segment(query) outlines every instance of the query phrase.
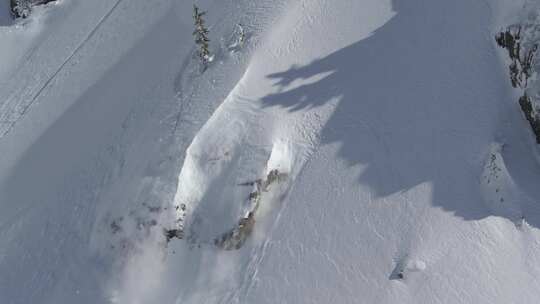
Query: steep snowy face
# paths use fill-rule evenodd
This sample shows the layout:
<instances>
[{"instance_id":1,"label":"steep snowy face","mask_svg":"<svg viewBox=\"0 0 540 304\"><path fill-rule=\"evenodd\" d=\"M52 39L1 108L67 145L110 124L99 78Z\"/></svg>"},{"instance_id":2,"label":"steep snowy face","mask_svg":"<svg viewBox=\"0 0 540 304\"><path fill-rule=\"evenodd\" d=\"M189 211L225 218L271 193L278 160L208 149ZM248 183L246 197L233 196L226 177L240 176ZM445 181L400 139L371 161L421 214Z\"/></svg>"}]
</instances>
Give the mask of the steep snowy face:
<instances>
[{"instance_id":1,"label":"steep snowy face","mask_svg":"<svg viewBox=\"0 0 540 304\"><path fill-rule=\"evenodd\" d=\"M0 303L502 303L536 303L540 295L537 278L540 274L540 207L540 169L537 146L518 105L508 74L508 66L493 37L504 26L518 22L523 4L508 0L471 1L417 0L282 0L196 1L207 29L202 68L193 36L193 2L156 0L62 1L34 9L29 19L10 21L8 4L0 5L0 61ZM528 14L532 25L537 15Z\"/></svg>"},{"instance_id":2,"label":"steep snowy face","mask_svg":"<svg viewBox=\"0 0 540 304\"><path fill-rule=\"evenodd\" d=\"M533 278L538 274L536 246L538 218L534 202L540 193L530 183L539 179L539 168L517 105L513 102L504 66L500 65L493 39L493 15L486 3L431 1L341 1L327 2L309 1L289 8L266 38L267 43L255 52L244 77L198 134L187 152L174 204L187 207L178 212L189 243L205 257L195 255L198 265L214 265L209 275L207 266L200 266L182 301L282 303L306 302L373 303L493 302L532 301L538 297ZM252 235L234 251L221 252L214 240L236 226L239 219L254 224ZM263 181L273 169L288 175L253 207L250 197L256 190L241 188L245 181ZM510 274L516 279L511 282L498 279ZM233 231L231 238L243 236L240 229Z\"/></svg>"}]
</instances>

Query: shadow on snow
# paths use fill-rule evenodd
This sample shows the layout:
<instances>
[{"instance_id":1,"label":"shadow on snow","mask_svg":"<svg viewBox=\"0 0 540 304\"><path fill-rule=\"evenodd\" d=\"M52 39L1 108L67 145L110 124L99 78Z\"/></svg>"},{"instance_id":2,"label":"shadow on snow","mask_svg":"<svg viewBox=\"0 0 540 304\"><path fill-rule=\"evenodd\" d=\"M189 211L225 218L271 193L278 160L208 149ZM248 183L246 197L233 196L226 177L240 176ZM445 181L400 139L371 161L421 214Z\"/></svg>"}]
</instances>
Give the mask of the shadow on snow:
<instances>
[{"instance_id":1,"label":"shadow on snow","mask_svg":"<svg viewBox=\"0 0 540 304\"><path fill-rule=\"evenodd\" d=\"M477 220L493 215L483 202L479 183L485 158L502 116L508 111L517 114L517 107L510 107L505 99L509 100L508 85L493 47L489 18L477 12L488 9L480 2L419 0L407 1L395 0L392 7L397 14L369 37L301 67L294 66L287 70L266 76L274 80L280 91L263 98L264 105L285 107L292 111L319 106L334 98L339 98L339 105L321 132L321 145L339 143L338 155L350 165L363 164L368 166L359 176L359 182L368 185L381 197L408 190L422 183L433 183L433 204L466 220ZM287 90L288 85L299 79L306 79L324 73L330 74L314 83ZM540 227L539 215L528 219L530 224ZM464 15L462 6L470 7Z\"/></svg>"}]
</instances>

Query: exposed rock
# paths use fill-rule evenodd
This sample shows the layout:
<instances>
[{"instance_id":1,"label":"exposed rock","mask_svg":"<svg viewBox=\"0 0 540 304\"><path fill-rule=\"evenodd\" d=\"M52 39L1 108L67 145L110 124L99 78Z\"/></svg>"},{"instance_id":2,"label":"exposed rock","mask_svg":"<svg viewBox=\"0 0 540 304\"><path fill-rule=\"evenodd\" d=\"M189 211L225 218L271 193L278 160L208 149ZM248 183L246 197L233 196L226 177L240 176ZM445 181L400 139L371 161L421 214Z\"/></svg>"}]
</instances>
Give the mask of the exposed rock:
<instances>
[{"instance_id":1,"label":"exposed rock","mask_svg":"<svg viewBox=\"0 0 540 304\"><path fill-rule=\"evenodd\" d=\"M535 135L537 143L540 144L540 118L536 112L528 95L525 93L519 100L520 107L531 127L533 132Z\"/></svg>"},{"instance_id":2,"label":"exposed rock","mask_svg":"<svg viewBox=\"0 0 540 304\"><path fill-rule=\"evenodd\" d=\"M165 229L164 232L167 242L167 243L171 241L173 238L182 239L184 238L184 234L183 230L179 229Z\"/></svg>"},{"instance_id":3,"label":"exposed rock","mask_svg":"<svg viewBox=\"0 0 540 304\"><path fill-rule=\"evenodd\" d=\"M269 187L273 184L281 181L287 177L287 174L281 173L276 169L269 172L265 180L258 179L252 182L244 183L240 185L251 185L255 187L254 191L250 193L248 199L250 203L251 210L246 217L240 219L237 226L221 236L214 241L215 245L221 249L228 250L240 249L252 232L255 224L255 215L258 209L263 193L269 191Z\"/></svg>"},{"instance_id":4,"label":"exposed rock","mask_svg":"<svg viewBox=\"0 0 540 304\"><path fill-rule=\"evenodd\" d=\"M30 14L34 6L41 5L56 1L57 0L10 0L10 3L11 13L14 18L27 18Z\"/></svg>"}]
</instances>

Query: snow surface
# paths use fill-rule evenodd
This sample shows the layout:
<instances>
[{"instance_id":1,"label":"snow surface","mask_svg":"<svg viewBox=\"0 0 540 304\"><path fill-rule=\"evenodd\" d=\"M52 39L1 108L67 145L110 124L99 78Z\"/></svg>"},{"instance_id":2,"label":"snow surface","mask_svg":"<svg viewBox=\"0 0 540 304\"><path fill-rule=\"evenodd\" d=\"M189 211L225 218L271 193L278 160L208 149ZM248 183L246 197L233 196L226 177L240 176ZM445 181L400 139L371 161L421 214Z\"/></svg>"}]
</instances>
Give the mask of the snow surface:
<instances>
[{"instance_id":1,"label":"snow surface","mask_svg":"<svg viewBox=\"0 0 540 304\"><path fill-rule=\"evenodd\" d=\"M536 303L540 296L540 166L538 148L517 103L518 92L511 88L503 50L496 47L493 36L501 29L522 19L535 1L353 0L276 0L196 1L206 11L214 60L203 74L196 61L192 32L192 2L155 0L63 0L37 8L29 19L11 21L7 3L0 4L0 162L0 303L497 303ZM253 230L235 251L216 247L215 240L238 228L242 219L252 219ZM166 241L164 229L182 228L185 237ZM242 45L236 43L239 23L247 34ZM269 181L276 169L280 178Z\"/></svg>"}]
</instances>

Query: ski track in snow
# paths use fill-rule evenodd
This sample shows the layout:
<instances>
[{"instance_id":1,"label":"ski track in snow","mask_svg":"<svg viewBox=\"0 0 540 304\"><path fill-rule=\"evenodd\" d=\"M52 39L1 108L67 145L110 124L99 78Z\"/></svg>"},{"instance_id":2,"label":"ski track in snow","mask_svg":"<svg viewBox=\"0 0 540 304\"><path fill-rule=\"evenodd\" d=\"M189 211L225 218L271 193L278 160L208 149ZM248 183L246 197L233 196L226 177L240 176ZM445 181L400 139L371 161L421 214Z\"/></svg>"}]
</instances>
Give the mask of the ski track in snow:
<instances>
[{"instance_id":1,"label":"ski track in snow","mask_svg":"<svg viewBox=\"0 0 540 304\"><path fill-rule=\"evenodd\" d=\"M118 6L123 0L117 0L111 8L99 21L96 25L72 52L43 84L37 91L30 100L25 102L24 99L20 99L16 97L11 100L16 100L16 104L10 103L4 104L0 111L2 113L11 113L5 109L15 108L19 109L18 112L6 117L0 117L0 125L4 127L4 130L0 130L0 138L6 135L14 126L19 119L25 115L28 110L41 94L62 70L86 43L93 37L100 27L111 15Z\"/></svg>"}]
</instances>

